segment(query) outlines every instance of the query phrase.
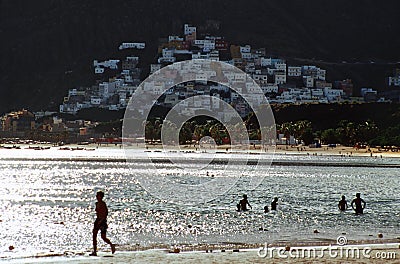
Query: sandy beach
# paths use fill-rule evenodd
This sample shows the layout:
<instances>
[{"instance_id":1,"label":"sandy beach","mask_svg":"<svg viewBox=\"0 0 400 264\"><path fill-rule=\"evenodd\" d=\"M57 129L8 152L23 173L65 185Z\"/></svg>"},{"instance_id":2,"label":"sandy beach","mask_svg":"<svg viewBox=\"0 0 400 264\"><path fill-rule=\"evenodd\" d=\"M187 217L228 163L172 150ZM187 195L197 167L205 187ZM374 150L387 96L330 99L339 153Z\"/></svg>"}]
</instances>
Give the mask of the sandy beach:
<instances>
[{"instance_id":1,"label":"sandy beach","mask_svg":"<svg viewBox=\"0 0 400 264\"><path fill-rule=\"evenodd\" d=\"M324 145L318 148L299 145L277 145L274 150L269 148L268 153L295 155L340 156L343 157L368 157L383 158L387 157L394 158L400 158L400 151L396 151L396 149L368 148L359 148L336 145L336 147L331 147ZM24 144L16 145L4 144L0 146L4 148L16 146L22 149L32 149L36 147L57 149L64 150L81 150L94 151L97 149L121 149L123 145L105 144L99 145L91 143L93 144L83 145L85 146L73 144L59 147L48 144L38 144L28 145ZM215 152L222 153L231 153L230 145L219 145L214 150ZM146 144L146 148L150 151L156 151L163 150L163 146L160 144ZM184 152L187 151L199 151L199 149L193 145L181 145L180 150ZM248 151L255 153L260 152L260 145L250 145Z\"/></svg>"},{"instance_id":2,"label":"sandy beach","mask_svg":"<svg viewBox=\"0 0 400 264\"><path fill-rule=\"evenodd\" d=\"M333 148L327 146L323 146L320 148L311 148L307 146L306 147L300 146L286 146L278 145L276 149L276 153L282 154L283 153L290 154L294 154L299 155L297 154L310 155L324 155L345 156L368 157L373 157L382 158L387 157L396 158L400 158L400 152L393 151L389 150L384 150L377 148L355 149L357 148L352 147L338 146Z\"/></svg>"},{"instance_id":3,"label":"sandy beach","mask_svg":"<svg viewBox=\"0 0 400 264\"><path fill-rule=\"evenodd\" d=\"M271 149L267 150L272 153L273 152L277 154L298 155L309 155L328 156L351 157L368 157L383 158L387 157L394 158L400 158L400 151L386 149L376 148L360 148L350 147L338 145L335 147L330 147L326 145L322 145L321 147L317 148L307 146L297 145L299 146L291 145L277 145L274 151ZM216 152L221 153L228 153L231 151L229 149L230 145L219 145L215 150ZM198 149L192 145L181 145L181 151L194 151ZM251 146L253 145L249 146L249 152L260 152L260 145ZM157 144L149 144L147 149L153 150L158 149L162 149L162 146Z\"/></svg>"}]
</instances>

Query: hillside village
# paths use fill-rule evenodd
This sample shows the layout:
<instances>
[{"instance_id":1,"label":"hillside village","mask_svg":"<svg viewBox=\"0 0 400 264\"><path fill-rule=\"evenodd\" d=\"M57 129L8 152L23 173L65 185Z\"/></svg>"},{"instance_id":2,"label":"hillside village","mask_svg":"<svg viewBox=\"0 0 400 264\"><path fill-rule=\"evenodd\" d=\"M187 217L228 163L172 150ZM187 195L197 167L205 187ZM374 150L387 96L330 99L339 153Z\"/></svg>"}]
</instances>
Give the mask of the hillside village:
<instances>
[{"instance_id":1,"label":"hillside village","mask_svg":"<svg viewBox=\"0 0 400 264\"><path fill-rule=\"evenodd\" d=\"M222 61L235 66L242 70L254 79L263 91L271 104L278 104L289 103L293 104L316 103L355 102L385 102L389 100L378 95L377 91L371 88L361 88L361 97L354 97L353 84L351 79L331 81L327 80L327 71L315 65L288 65L285 59L267 57L265 48L252 48L250 44L242 46L231 44L221 36L214 36L204 33L200 38L196 27L185 23L182 36L170 35L165 42L160 43L158 50L159 56L156 63L150 65L150 75L168 64L189 59L207 59L213 61ZM123 61L112 59L101 62L94 60L93 65L94 73L100 77L107 69L120 70L115 76L106 81L101 82L89 89L70 89L60 108L60 113L67 113L76 114L81 108L100 107L112 110L125 109L130 98L140 83L140 74L143 69L137 68L140 57L134 56L128 56ZM193 84L189 83L167 93L162 104L170 106L172 102L177 102L188 97ZM221 86L203 87L201 93L216 89L223 100L229 103L238 104L237 95L224 90ZM119 50L132 49L145 49L145 43L127 43L120 44ZM398 69L393 76L388 78L388 85L400 87L400 73Z\"/></svg>"}]
</instances>

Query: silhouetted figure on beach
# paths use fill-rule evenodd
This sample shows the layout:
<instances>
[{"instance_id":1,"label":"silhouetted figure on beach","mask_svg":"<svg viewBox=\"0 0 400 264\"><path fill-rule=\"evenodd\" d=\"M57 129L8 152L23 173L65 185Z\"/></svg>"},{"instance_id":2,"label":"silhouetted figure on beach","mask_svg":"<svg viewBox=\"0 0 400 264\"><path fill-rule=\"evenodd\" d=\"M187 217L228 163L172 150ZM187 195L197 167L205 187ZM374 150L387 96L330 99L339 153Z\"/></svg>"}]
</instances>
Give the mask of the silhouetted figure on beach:
<instances>
[{"instance_id":1,"label":"silhouetted figure on beach","mask_svg":"<svg viewBox=\"0 0 400 264\"><path fill-rule=\"evenodd\" d=\"M363 211L366 205L366 202L361 198L360 197L360 193L356 193L356 198L352 201L351 205L356 214L363 214ZM355 208L354 206L355 204Z\"/></svg>"},{"instance_id":2,"label":"silhouetted figure on beach","mask_svg":"<svg viewBox=\"0 0 400 264\"><path fill-rule=\"evenodd\" d=\"M341 200L339 201L338 206L339 210L342 211L346 211L348 209L348 205L344 195L343 195Z\"/></svg>"},{"instance_id":3,"label":"silhouetted figure on beach","mask_svg":"<svg viewBox=\"0 0 400 264\"><path fill-rule=\"evenodd\" d=\"M264 213L268 213L269 211L268 206L265 206L264 209Z\"/></svg>"},{"instance_id":4,"label":"silhouetted figure on beach","mask_svg":"<svg viewBox=\"0 0 400 264\"><path fill-rule=\"evenodd\" d=\"M249 203L247 197L246 193L245 195L244 193L243 197L244 198L240 200L238 206L237 204L238 211L246 211L248 210L247 208L247 204L252 210L252 206Z\"/></svg>"},{"instance_id":5,"label":"silhouetted figure on beach","mask_svg":"<svg viewBox=\"0 0 400 264\"><path fill-rule=\"evenodd\" d=\"M111 242L106 236L106 232L108 227L107 224L108 209L105 202L103 200L104 196L104 192L100 191L98 191L96 195L97 200L96 205L96 219L94 223L93 234L93 252L89 255L92 256L96 256L97 254L97 236L99 229L101 232L101 237L105 242L111 246L111 252L114 253L115 251L115 245L111 243Z\"/></svg>"},{"instance_id":6,"label":"silhouetted figure on beach","mask_svg":"<svg viewBox=\"0 0 400 264\"><path fill-rule=\"evenodd\" d=\"M273 201L271 203L271 212L273 210L277 210L277 205L278 199L276 196Z\"/></svg>"}]
</instances>

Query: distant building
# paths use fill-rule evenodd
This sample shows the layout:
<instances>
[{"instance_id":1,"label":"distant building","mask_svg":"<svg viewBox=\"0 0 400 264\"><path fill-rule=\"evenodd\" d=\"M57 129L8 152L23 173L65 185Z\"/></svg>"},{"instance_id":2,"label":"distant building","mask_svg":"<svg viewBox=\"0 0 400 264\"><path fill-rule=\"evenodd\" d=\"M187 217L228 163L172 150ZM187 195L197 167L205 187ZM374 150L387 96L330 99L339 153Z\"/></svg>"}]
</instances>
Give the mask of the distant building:
<instances>
[{"instance_id":1,"label":"distant building","mask_svg":"<svg viewBox=\"0 0 400 264\"><path fill-rule=\"evenodd\" d=\"M314 87L314 78L311 76L303 76L303 83L305 87L310 88Z\"/></svg>"},{"instance_id":2,"label":"distant building","mask_svg":"<svg viewBox=\"0 0 400 264\"><path fill-rule=\"evenodd\" d=\"M168 38L168 42L179 41L183 41L184 39L178 36L172 35L171 34Z\"/></svg>"},{"instance_id":3,"label":"distant building","mask_svg":"<svg viewBox=\"0 0 400 264\"><path fill-rule=\"evenodd\" d=\"M215 39L215 48L218 50L224 51L228 50L228 42L225 42L227 41L221 39L217 39L216 41Z\"/></svg>"},{"instance_id":4,"label":"distant building","mask_svg":"<svg viewBox=\"0 0 400 264\"><path fill-rule=\"evenodd\" d=\"M172 107L176 105L178 102L179 104L179 95L175 94L166 94L164 102L165 106Z\"/></svg>"},{"instance_id":5,"label":"distant building","mask_svg":"<svg viewBox=\"0 0 400 264\"><path fill-rule=\"evenodd\" d=\"M126 58L122 63L122 70L131 70L135 69L137 65L139 62L139 58L137 57L126 57Z\"/></svg>"},{"instance_id":6,"label":"distant building","mask_svg":"<svg viewBox=\"0 0 400 264\"><path fill-rule=\"evenodd\" d=\"M337 102L341 101L341 99L343 95L343 90L339 89L334 89L327 87L325 88L324 89L324 95L329 102Z\"/></svg>"},{"instance_id":7,"label":"distant building","mask_svg":"<svg viewBox=\"0 0 400 264\"><path fill-rule=\"evenodd\" d=\"M332 83L331 83L324 81L320 80L316 80L315 83L315 88L323 89L327 87L330 88L332 88ZM342 88L338 88L336 89L340 89Z\"/></svg>"},{"instance_id":8,"label":"distant building","mask_svg":"<svg viewBox=\"0 0 400 264\"><path fill-rule=\"evenodd\" d=\"M95 68L95 74L103 74L105 70L104 69L104 68L98 66L96 67Z\"/></svg>"},{"instance_id":9,"label":"distant building","mask_svg":"<svg viewBox=\"0 0 400 264\"><path fill-rule=\"evenodd\" d=\"M151 64L150 67L150 74L151 74L161 69L161 64Z\"/></svg>"},{"instance_id":10,"label":"distant building","mask_svg":"<svg viewBox=\"0 0 400 264\"><path fill-rule=\"evenodd\" d=\"M394 72L394 76L389 77L388 80L388 85L391 86L395 86L400 87L400 69L396 69Z\"/></svg>"},{"instance_id":11,"label":"distant building","mask_svg":"<svg viewBox=\"0 0 400 264\"><path fill-rule=\"evenodd\" d=\"M288 67L288 73L287 71L288 77L300 77L301 75L302 70L301 67L289 66Z\"/></svg>"},{"instance_id":12,"label":"distant building","mask_svg":"<svg viewBox=\"0 0 400 264\"><path fill-rule=\"evenodd\" d=\"M335 81L334 84L334 88L338 89L342 89L345 95L349 97L351 97L353 94L353 84L351 79L344 79L346 80L339 81Z\"/></svg>"},{"instance_id":13,"label":"distant building","mask_svg":"<svg viewBox=\"0 0 400 264\"><path fill-rule=\"evenodd\" d=\"M372 89L373 88L361 88L361 95L364 99L365 102L373 102L377 101L377 91Z\"/></svg>"},{"instance_id":14,"label":"distant building","mask_svg":"<svg viewBox=\"0 0 400 264\"><path fill-rule=\"evenodd\" d=\"M118 64L120 61L121 60L111 59L109 60L105 60L107 61L100 62L96 60L93 61L93 66L96 68L94 69L102 67L103 68L118 69Z\"/></svg>"},{"instance_id":15,"label":"distant building","mask_svg":"<svg viewBox=\"0 0 400 264\"><path fill-rule=\"evenodd\" d=\"M196 32L197 30L197 28L193 26L191 26L188 24L184 24L184 35L189 35Z\"/></svg>"},{"instance_id":16,"label":"distant building","mask_svg":"<svg viewBox=\"0 0 400 264\"><path fill-rule=\"evenodd\" d=\"M119 46L119 50L128 49L144 49L145 47L145 43L137 42L125 42L127 43L123 43Z\"/></svg>"},{"instance_id":17,"label":"distant building","mask_svg":"<svg viewBox=\"0 0 400 264\"><path fill-rule=\"evenodd\" d=\"M305 76L310 76L315 79L324 80L326 80L326 70L324 70L316 66L302 66L302 75Z\"/></svg>"},{"instance_id":18,"label":"distant building","mask_svg":"<svg viewBox=\"0 0 400 264\"><path fill-rule=\"evenodd\" d=\"M23 110L9 113L3 116L1 120L2 126L2 131L15 132L21 132L30 131L35 129L35 115L27 110Z\"/></svg>"}]
</instances>

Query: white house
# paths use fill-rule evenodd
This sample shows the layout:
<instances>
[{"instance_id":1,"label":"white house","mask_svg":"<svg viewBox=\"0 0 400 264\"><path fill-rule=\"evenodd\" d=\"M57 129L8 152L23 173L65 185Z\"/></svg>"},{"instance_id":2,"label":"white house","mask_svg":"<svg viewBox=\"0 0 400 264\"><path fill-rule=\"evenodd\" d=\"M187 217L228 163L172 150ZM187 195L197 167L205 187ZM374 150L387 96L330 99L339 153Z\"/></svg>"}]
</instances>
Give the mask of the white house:
<instances>
[{"instance_id":1,"label":"white house","mask_svg":"<svg viewBox=\"0 0 400 264\"><path fill-rule=\"evenodd\" d=\"M161 69L161 64L151 64L150 67L150 74L151 74Z\"/></svg>"},{"instance_id":2,"label":"white house","mask_svg":"<svg viewBox=\"0 0 400 264\"><path fill-rule=\"evenodd\" d=\"M278 85L272 84L265 84L267 85L262 85L261 88L264 93L278 93L279 87L278 89Z\"/></svg>"},{"instance_id":3,"label":"white house","mask_svg":"<svg viewBox=\"0 0 400 264\"><path fill-rule=\"evenodd\" d=\"M204 44L205 40L203 39L196 39L196 41L195 39L193 43L196 47L197 46L201 48L205 47L204 46Z\"/></svg>"},{"instance_id":4,"label":"white house","mask_svg":"<svg viewBox=\"0 0 400 264\"><path fill-rule=\"evenodd\" d=\"M311 94L313 98L315 98L319 99L323 97L324 97L324 93L323 89L311 89Z\"/></svg>"},{"instance_id":5,"label":"white house","mask_svg":"<svg viewBox=\"0 0 400 264\"><path fill-rule=\"evenodd\" d=\"M326 70L318 68L317 71L317 79L325 81L326 79Z\"/></svg>"},{"instance_id":6,"label":"white house","mask_svg":"<svg viewBox=\"0 0 400 264\"><path fill-rule=\"evenodd\" d=\"M272 58L264 58L263 56L260 60L260 64L262 67L271 66L272 64Z\"/></svg>"},{"instance_id":7,"label":"white house","mask_svg":"<svg viewBox=\"0 0 400 264\"><path fill-rule=\"evenodd\" d=\"M188 24L184 24L184 35L189 35L196 32L196 27L192 26L191 26Z\"/></svg>"},{"instance_id":8,"label":"white house","mask_svg":"<svg viewBox=\"0 0 400 264\"><path fill-rule=\"evenodd\" d=\"M326 80L326 70L320 68L312 65L313 66L302 66L302 75L305 76L310 76L316 79L321 80Z\"/></svg>"},{"instance_id":9,"label":"white house","mask_svg":"<svg viewBox=\"0 0 400 264\"><path fill-rule=\"evenodd\" d=\"M273 76L275 77L275 82L273 83L278 84L285 84L287 80L286 79L286 74L284 73L277 73Z\"/></svg>"},{"instance_id":10,"label":"white house","mask_svg":"<svg viewBox=\"0 0 400 264\"><path fill-rule=\"evenodd\" d=\"M304 85L308 88L310 88L314 87L314 78L310 76L303 76L303 81Z\"/></svg>"},{"instance_id":11,"label":"white house","mask_svg":"<svg viewBox=\"0 0 400 264\"><path fill-rule=\"evenodd\" d=\"M251 53L247 53L243 52L241 53L242 59L251 59L252 58L252 54Z\"/></svg>"},{"instance_id":12,"label":"white house","mask_svg":"<svg viewBox=\"0 0 400 264\"><path fill-rule=\"evenodd\" d=\"M288 73L287 71L288 77L300 77L301 75L301 67L289 66L288 67Z\"/></svg>"},{"instance_id":13,"label":"white house","mask_svg":"<svg viewBox=\"0 0 400 264\"><path fill-rule=\"evenodd\" d=\"M164 102L164 104L174 106L178 103L179 103L179 96L176 94L166 94Z\"/></svg>"},{"instance_id":14,"label":"white house","mask_svg":"<svg viewBox=\"0 0 400 264\"><path fill-rule=\"evenodd\" d=\"M123 43L119 46L119 50L128 49L134 49L132 48L139 49L144 49L145 47L145 43L133 42L125 42L127 43Z\"/></svg>"},{"instance_id":15,"label":"white house","mask_svg":"<svg viewBox=\"0 0 400 264\"><path fill-rule=\"evenodd\" d=\"M205 51L210 51L215 49L215 41L213 40L204 40L204 44L203 49Z\"/></svg>"},{"instance_id":16,"label":"white house","mask_svg":"<svg viewBox=\"0 0 400 264\"><path fill-rule=\"evenodd\" d=\"M286 74L286 63L282 62L279 62L275 64L275 67L278 71L283 72Z\"/></svg>"},{"instance_id":17,"label":"white house","mask_svg":"<svg viewBox=\"0 0 400 264\"><path fill-rule=\"evenodd\" d=\"M399 76L389 77L388 80L388 85L391 86L400 86L400 74Z\"/></svg>"},{"instance_id":18,"label":"white house","mask_svg":"<svg viewBox=\"0 0 400 264\"><path fill-rule=\"evenodd\" d=\"M94 72L95 70L95 74L103 74L105 70L103 69L105 68L99 67L95 67Z\"/></svg>"},{"instance_id":19,"label":"white house","mask_svg":"<svg viewBox=\"0 0 400 264\"><path fill-rule=\"evenodd\" d=\"M164 89L164 83L162 82L145 82L143 88L144 91L147 91L152 93L156 95L161 95Z\"/></svg>"},{"instance_id":20,"label":"white house","mask_svg":"<svg viewBox=\"0 0 400 264\"><path fill-rule=\"evenodd\" d=\"M97 106L101 104L101 100L102 102L101 98L93 96L91 98L90 104L91 102L91 105L97 105Z\"/></svg>"},{"instance_id":21,"label":"white house","mask_svg":"<svg viewBox=\"0 0 400 264\"><path fill-rule=\"evenodd\" d=\"M209 59L213 61L219 61L219 52L218 50L214 50L210 52L209 55Z\"/></svg>"},{"instance_id":22,"label":"white house","mask_svg":"<svg viewBox=\"0 0 400 264\"><path fill-rule=\"evenodd\" d=\"M209 53L201 54L203 53L198 52L197 53L193 53L192 55L192 59L209 59L210 55Z\"/></svg>"},{"instance_id":23,"label":"white house","mask_svg":"<svg viewBox=\"0 0 400 264\"><path fill-rule=\"evenodd\" d=\"M277 95L277 99L278 99L280 103L294 103L296 100L296 95L292 93L289 91L286 91L282 92L278 97Z\"/></svg>"},{"instance_id":24,"label":"white house","mask_svg":"<svg viewBox=\"0 0 400 264\"><path fill-rule=\"evenodd\" d=\"M220 95L218 94L216 94L210 97L211 101L210 104L211 102L211 108L214 109L218 109L220 108L220 104L221 102Z\"/></svg>"},{"instance_id":25,"label":"white house","mask_svg":"<svg viewBox=\"0 0 400 264\"><path fill-rule=\"evenodd\" d=\"M124 82L129 83L133 83L133 79L131 75L127 74L129 75L125 75L124 78Z\"/></svg>"},{"instance_id":26,"label":"white house","mask_svg":"<svg viewBox=\"0 0 400 264\"><path fill-rule=\"evenodd\" d=\"M96 67L101 67L113 69L118 69L118 64L120 61L121 60L111 59L106 61L100 62L96 60L93 61L93 65L96 69Z\"/></svg>"},{"instance_id":27,"label":"white house","mask_svg":"<svg viewBox=\"0 0 400 264\"><path fill-rule=\"evenodd\" d=\"M250 45L246 45L244 46L240 46L240 52L243 53L250 53L251 51L251 47Z\"/></svg>"},{"instance_id":28,"label":"white house","mask_svg":"<svg viewBox=\"0 0 400 264\"><path fill-rule=\"evenodd\" d=\"M162 51L162 57L167 58L173 57L174 53L174 50L173 49L163 48Z\"/></svg>"},{"instance_id":29,"label":"white house","mask_svg":"<svg viewBox=\"0 0 400 264\"><path fill-rule=\"evenodd\" d=\"M337 89L332 89L328 87L324 88L324 94L327 99L329 102L338 101L340 100L343 94L343 90Z\"/></svg>"},{"instance_id":30,"label":"white house","mask_svg":"<svg viewBox=\"0 0 400 264\"><path fill-rule=\"evenodd\" d=\"M373 88L361 88L360 91L361 96L363 96L363 97L368 93L377 93L377 91L372 89Z\"/></svg>"},{"instance_id":31,"label":"white house","mask_svg":"<svg viewBox=\"0 0 400 264\"><path fill-rule=\"evenodd\" d=\"M266 74L261 74L261 73L259 74L255 73L257 74L253 74L252 77L255 81L258 81L262 83L267 83L268 79L268 75Z\"/></svg>"},{"instance_id":32,"label":"white house","mask_svg":"<svg viewBox=\"0 0 400 264\"><path fill-rule=\"evenodd\" d=\"M183 41L183 38L179 37L180 36L170 35L168 39L169 42L176 41Z\"/></svg>"}]
</instances>

